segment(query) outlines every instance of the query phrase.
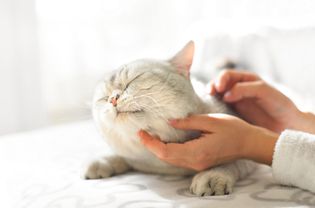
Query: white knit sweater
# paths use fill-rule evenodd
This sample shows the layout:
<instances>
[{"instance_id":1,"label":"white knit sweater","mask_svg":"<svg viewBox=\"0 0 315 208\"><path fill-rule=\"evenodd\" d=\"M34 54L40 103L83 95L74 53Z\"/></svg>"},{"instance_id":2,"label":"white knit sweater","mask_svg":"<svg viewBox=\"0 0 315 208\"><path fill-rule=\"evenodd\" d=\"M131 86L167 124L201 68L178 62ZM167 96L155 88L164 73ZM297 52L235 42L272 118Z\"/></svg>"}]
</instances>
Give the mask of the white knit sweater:
<instances>
[{"instance_id":1,"label":"white knit sweater","mask_svg":"<svg viewBox=\"0 0 315 208\"><path fill-rule=\"evenodd\" d=\"M274 153L273 158L272 169L274 178L278 183L286 185L299 187L299 188L311 191L315 193L315 135L309 134L308 133L290 130L286 130L282 132L276 144Z\"/></svg>"}]
</instances>

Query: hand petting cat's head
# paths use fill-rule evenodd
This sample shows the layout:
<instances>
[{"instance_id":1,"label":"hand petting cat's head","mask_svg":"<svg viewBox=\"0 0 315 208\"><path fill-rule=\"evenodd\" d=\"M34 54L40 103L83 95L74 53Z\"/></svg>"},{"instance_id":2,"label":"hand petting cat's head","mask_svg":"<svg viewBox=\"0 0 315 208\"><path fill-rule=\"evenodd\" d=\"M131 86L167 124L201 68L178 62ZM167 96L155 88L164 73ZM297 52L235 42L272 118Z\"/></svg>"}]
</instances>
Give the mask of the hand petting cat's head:
<instances>
[{"instance_id":1,"label":"hand petting cat's head","mask_svg":"<svg viewBox=\"0 0 315 208\"><path fill-rule=\"evenodd\" d=\"M168 139L167 132L164 136L161 132L155 132L155 129L165 129L169 131L177 131L167 125L168 119L185 117L191 113L195 113L199 100L192 87L189 77L189 71L192 63L194 51L194 44L191 40L185 47L170 60L156 60L146 59L138 60L122 66L112 74L106 78L98 87L93 100L93 115L112 128L119 129L123 132L127 132L133 129L137 130L144 129L156 134L167 140Z\"/></svg>"}]
</instances>

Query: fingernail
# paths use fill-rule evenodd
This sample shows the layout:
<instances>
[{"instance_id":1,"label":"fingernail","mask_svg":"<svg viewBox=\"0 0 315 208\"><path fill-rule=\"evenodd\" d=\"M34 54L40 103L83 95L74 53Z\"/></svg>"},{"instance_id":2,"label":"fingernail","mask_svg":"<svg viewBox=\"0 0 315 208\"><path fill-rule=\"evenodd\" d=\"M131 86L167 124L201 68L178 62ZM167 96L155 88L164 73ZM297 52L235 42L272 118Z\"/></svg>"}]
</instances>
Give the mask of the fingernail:
<instances>
[{"instance_id":1,"label":"fingernail","mask_svg":"<svg viewBox=\"0 0 315 208\"><path fill-rule=\"evenodd\" d=\"M227 101L230 100L230 99L232 96L231 92L227 92L226 94L225 92L223 99Z\"/></svg>"},{"instance_id":2,"label":"fingernail","mask_svg":"<svg viewBox=\"0 0 315 208\"><path fill-rule=\"evenodd\" d=\"M172 125L176 124L178 120L176 119L169 119L168 122L171 126Z\"/></svg>"},{"instance_id":3,"label":"fingernail","mask_svg":"<svg viewBox=\"0 0 315 208\"><path fill-rule=\"evenodd\" d=\"M140 138L143 134L143 130L139 130L137 133Z\"/></svg>"}]
</instances>

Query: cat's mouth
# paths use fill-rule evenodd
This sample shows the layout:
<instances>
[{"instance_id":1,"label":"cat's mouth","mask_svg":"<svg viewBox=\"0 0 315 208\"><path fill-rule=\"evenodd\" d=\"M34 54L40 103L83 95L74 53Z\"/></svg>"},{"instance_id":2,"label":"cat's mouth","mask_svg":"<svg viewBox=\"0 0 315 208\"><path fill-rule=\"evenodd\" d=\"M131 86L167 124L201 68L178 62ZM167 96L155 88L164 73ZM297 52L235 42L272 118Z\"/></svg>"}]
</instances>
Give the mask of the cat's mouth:
<instances>
[{"instance_id":1,"label":"cat's mouth","mask_svg":"<svg viewBox=\"0 0 315 208\"><path fill-rule=\"evenodd\" d=\"M143 110L139 109L141 110L135 110L125 111L121 111L117 110L117 115L121 115L134 114L142 113L145 111Z\"/></svg>"}]
</instances>

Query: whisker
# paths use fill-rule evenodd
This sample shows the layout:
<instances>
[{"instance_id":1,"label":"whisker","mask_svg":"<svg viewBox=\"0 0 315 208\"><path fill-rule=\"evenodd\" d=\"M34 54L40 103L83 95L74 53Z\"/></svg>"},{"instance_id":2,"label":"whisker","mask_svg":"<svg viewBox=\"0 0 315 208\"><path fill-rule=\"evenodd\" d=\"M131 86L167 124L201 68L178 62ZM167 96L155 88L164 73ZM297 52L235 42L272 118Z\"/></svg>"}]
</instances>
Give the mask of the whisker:
<instances>
[{"instance_id":1,"label":"whisker","mask_svg":"<svg viewBox=\"0 0 315 208\"><path fill-rule=\"evenodd\" d=\"M142 108L146 108L153 111L151 112L156 114L155 115L159 117L166 122L168 122L168 120L164 114L164 113L161 112L158 108L154 108L151 106L143 104L141 105L135 101L134 102L134 103ZM172 129L175 134L178 139L179 137L179 136L176 130L174 129ZM148 98L150 98L149 96ZM153 99L152 97L151 99Z\"/></svg>"}]
</instances>

